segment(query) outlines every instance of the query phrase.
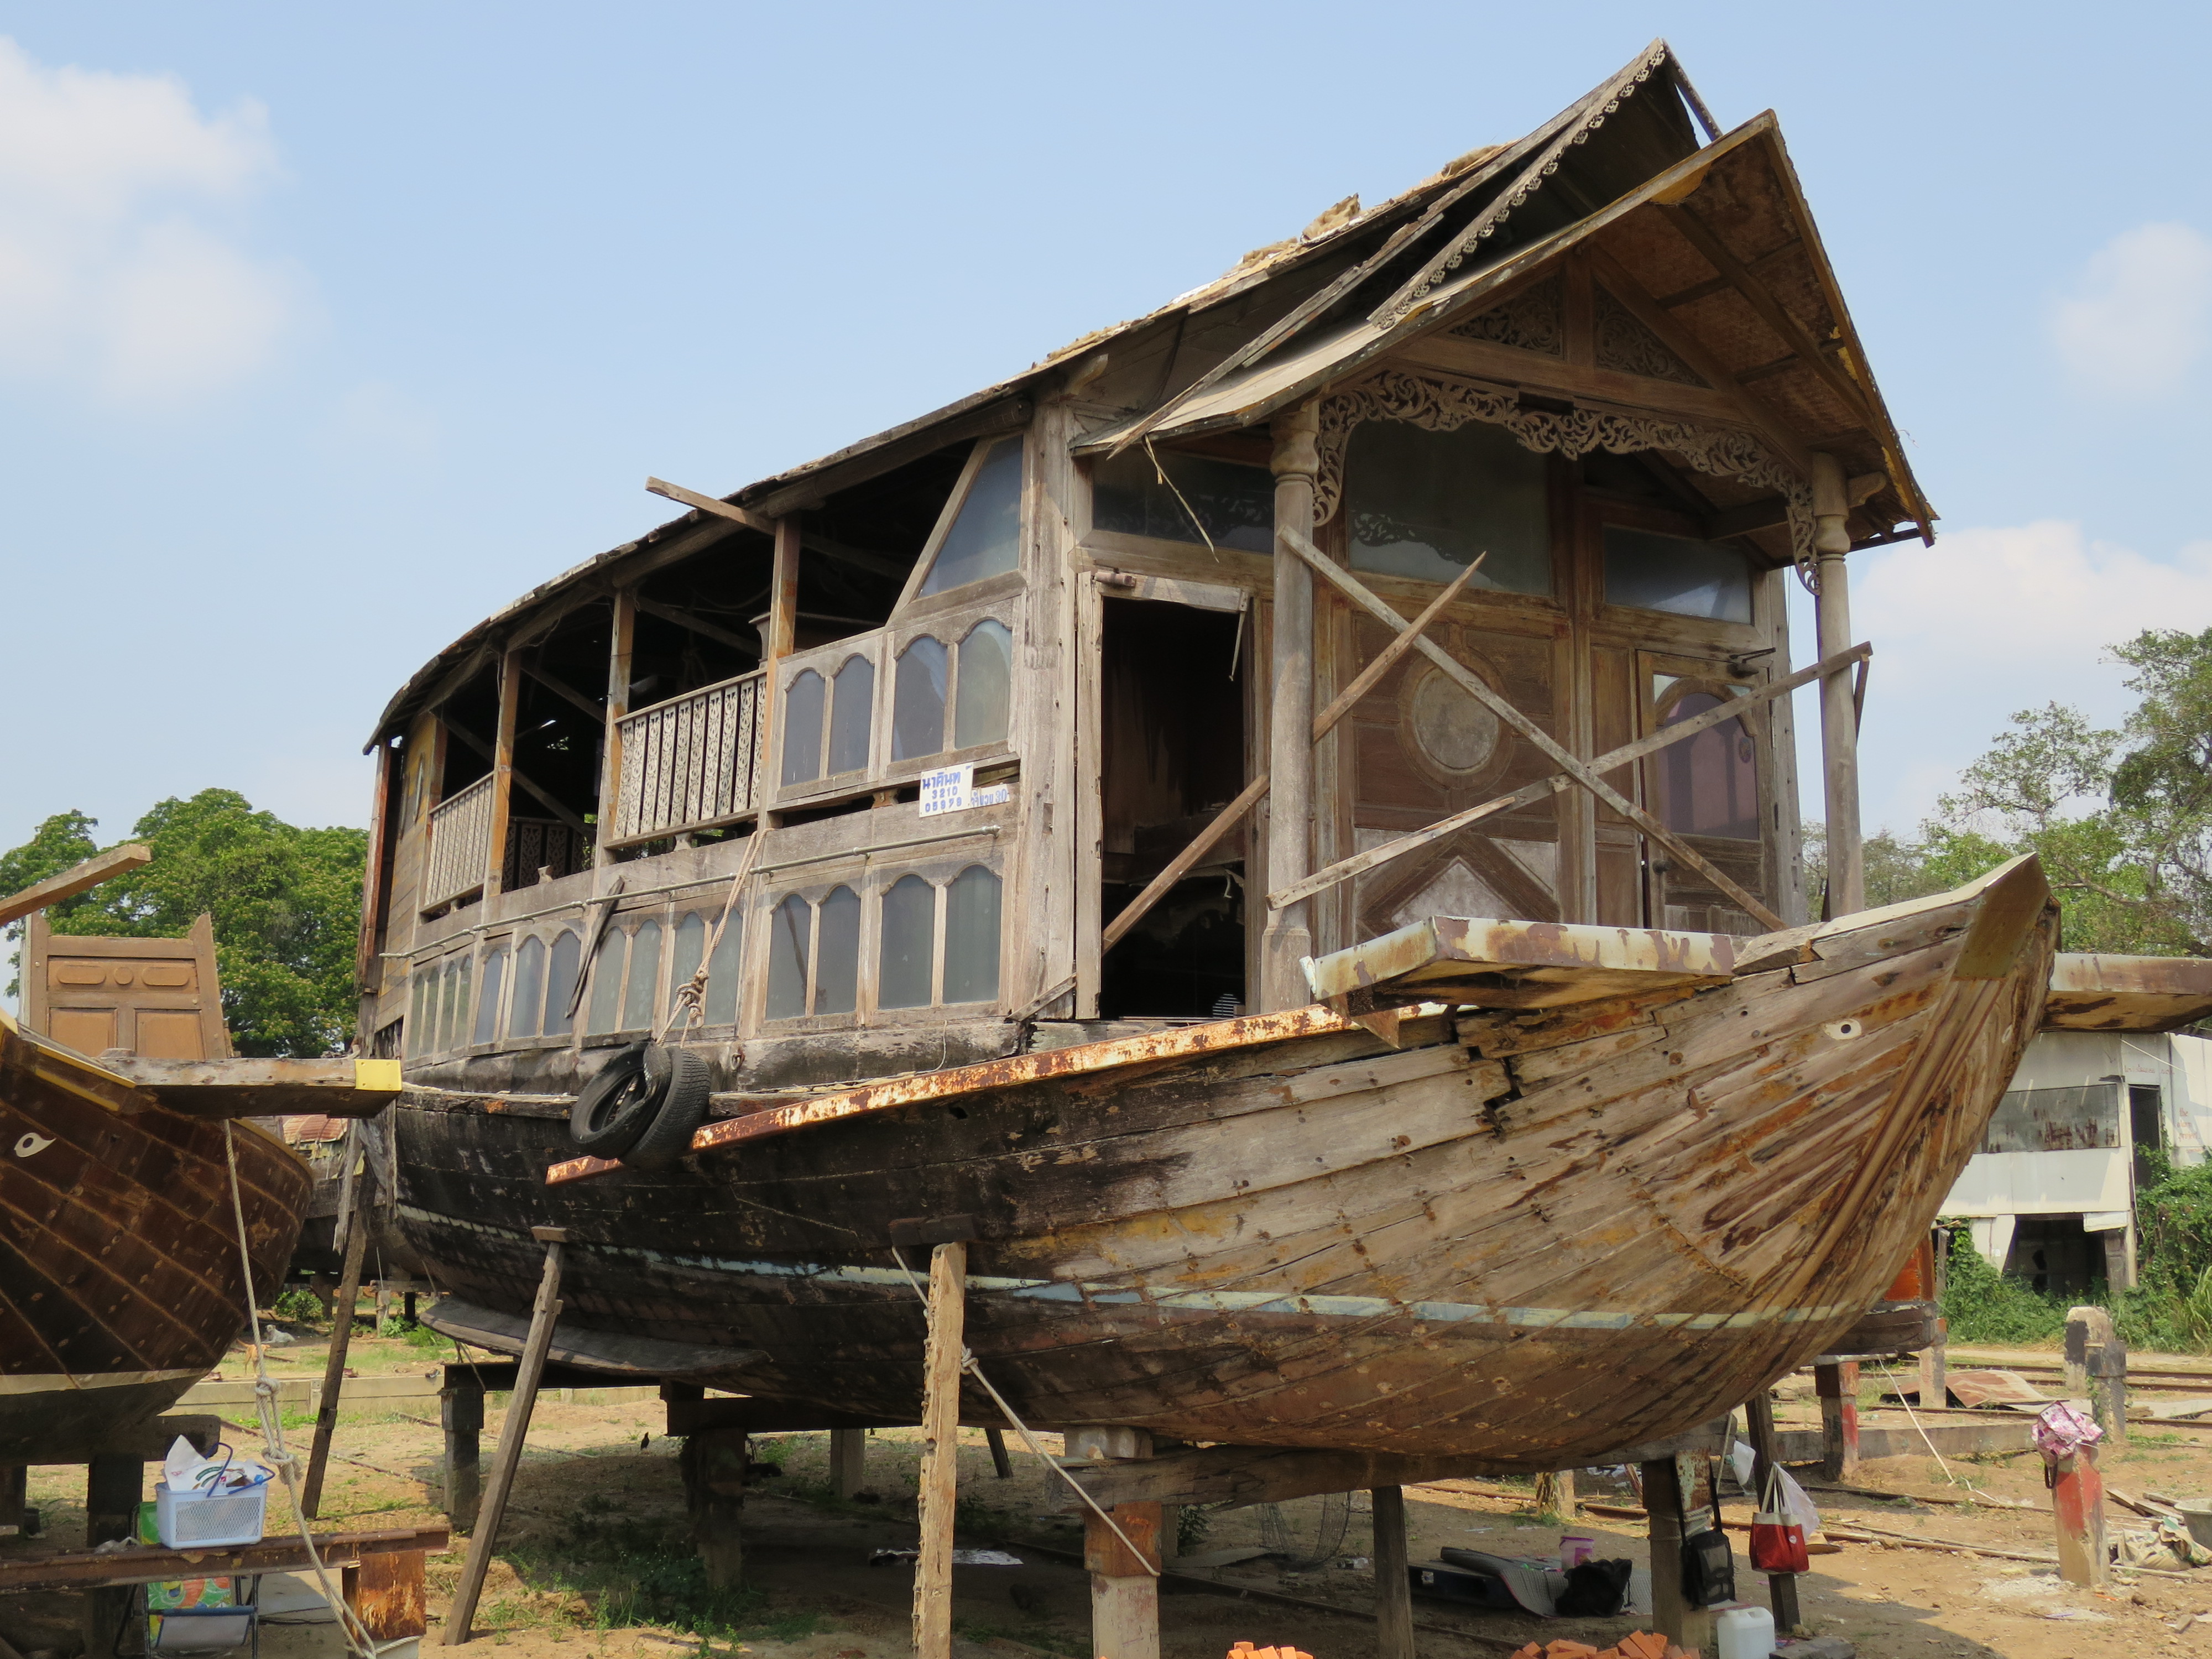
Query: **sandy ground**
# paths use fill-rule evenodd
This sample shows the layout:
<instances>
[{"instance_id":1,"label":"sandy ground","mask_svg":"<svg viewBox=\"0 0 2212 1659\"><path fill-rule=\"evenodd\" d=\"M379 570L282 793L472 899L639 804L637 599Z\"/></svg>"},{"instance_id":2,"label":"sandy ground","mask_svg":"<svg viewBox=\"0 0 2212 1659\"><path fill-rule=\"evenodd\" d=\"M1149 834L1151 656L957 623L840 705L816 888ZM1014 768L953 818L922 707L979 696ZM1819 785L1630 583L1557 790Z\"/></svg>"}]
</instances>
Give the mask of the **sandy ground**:
<instances>
[{"instance_id":1,"label":"sandy ground","mask_svg":"<svg viewBox=\"0 0 2212 1659\"><path fill-rule=\"evenodd\" d=\"M873 1550L912 1545L918 1444L914 1431L878 1431L868 1447L866 1503L830 1498L825 1434L757 1439L755 1459L780 1465L746 1499L744 1589L709 1592L686 1541L675 1442L663 1437L659 1401L585 1394L540 1401L477 1625L477 1641L524 1659L748 1653L766 1659L892 1659L907 1652L910 1568L869 1564ZM2087 1654L2212 1652L2212 1568L2170 1577L2125 1571L2099 1592L2065 1587L2049 1566L1894 1546L1846 1544L1800 1582L1808 1623L1875 1659L1948 1655L2064 1659ZM1206 1512L1188 1521L1194 1555L1270 1544L1325 1562L1296 1571L1279 1555L1206 1570L1229 1593L1170 1583L1163 1598L1163 1652L1170 1659L1218 1659L1236 1640L1294 1644L1322 1659L1364 1659L1372 1652L1370 1522L1363 1495L1284 1504L1272 1537L1261 1510ZM964 1650L1084 1657L1088 1642L1088 1587L1079 1566L1080 1528L1051 1501L1053 1475L1014 1443L1015 1478L997 1480L981 1431L968 1432L962 1449L962 1545L1009 1547L1024 1565L957 1569L954 1618ZM1814 1493L1831 1522L2040 1557L2052 1553L2052 1524L2039 1462L2026 1455L1953 1462L1948 1474L1929 1456L1863 1463L1854 1484L1892 1497ZM324 1505L324 1525L367 1528L437 1523L441 1440L430 1401L403 1409L344 1411ZM1534 1516L1531 1492L1506 1482L1453 1482L1408 1491L1413 1559L1458 1543L1509 1555L1555 1553L1561 1526ZM1444 1659L1498 1654L1567 1635L1602 1645L1648 1620L1552 1620L1417 1601L1419 1651ZM2103 1459L2107 1486L2179 1498L2212 1492L2212 1430L2144 1429ZM37 1468L29 1484L50 1544L82 1543L82 1470ZM362 1375L431 1370L451 1353L417 1340L356 1338L353 1368ZM323 1659L341 1650L328 1625L271 1626L263 1643L269 1659ZM1597 1535L1600 1553L1647 1564L1641 1522L1583 1516L1573 1528ZM459 1547L430 1562L433 1644L462 1564ZM319 1375L323 1344L310 1339L283 1352L276 1375ZM1738 1584L1747 1599L1765 1600L1737 1533ZM1626 1489L1583 1478L1585 1500L1632 1504ZM260 1432L231 1413L238 1449L258 1450ZM1969 1493L2029 1507L1915 1502ZM492 1397L484 1448L488 1464L506 1401ZM295 1524L281 1498L270 1503L270 1534ZM311 1429L302 1415L288 1420L287 1437L303 1450ZM1784 1420L1809 1421L1811 1403L1791 1401ZM2107 1520L2115 1531L2139 1525L2115 1507ZM1728 1518L1747 1519L1749 1504L1729 1498ZM237 1354L222 1375L248 1375ZM0 1603L0 1632L17 1609Z\"/></svg>"}]
</instances>

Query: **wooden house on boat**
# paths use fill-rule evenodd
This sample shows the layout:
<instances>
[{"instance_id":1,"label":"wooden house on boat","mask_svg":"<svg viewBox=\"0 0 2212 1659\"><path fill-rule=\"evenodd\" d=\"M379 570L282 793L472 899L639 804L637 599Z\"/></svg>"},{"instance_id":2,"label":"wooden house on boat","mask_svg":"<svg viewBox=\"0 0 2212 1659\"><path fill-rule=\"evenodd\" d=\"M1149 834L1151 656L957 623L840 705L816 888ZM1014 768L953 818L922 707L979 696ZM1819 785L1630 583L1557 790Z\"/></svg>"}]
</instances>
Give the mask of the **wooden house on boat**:
<instances>
[{"instance_id":1,"label":"wooden house on boat","mask_svg":"<svg viewBox=\"0 0 2212 1659\"><path fill-rule=\"evenodd\" d=\"M690 511L560 575L473 629L410 679L381 715L360 1028L373 1053L404 1056L409 1090L391 1118L400 1220L452 1296L445 1317L516 1347L538 1276L532 1225L568 1229L561 1352L618 1366L650 1343L663 1370L913 1421L922 1328L893 1238L968 1237L970 1346L1032 1422L1121 1425L1218 1443L1454 1455L1497 1468L1553 1468L1662 1438L1739 1401L1846 1330L1924 1232L2039 1018L2056 924L2032 860L1941 898L1861 915L1848 554L1933 530L1772 115L1721 132L1662 42L1528 137L1476 149L1379 206L1348 200L1152 314L1091 335L963 401L720 498L654 483ZM1834 921L1808 917L1790 688L1820 699ZM1814 592L1822 665L1790 663L1792 589Z\"/></svg>"}]
</instances>

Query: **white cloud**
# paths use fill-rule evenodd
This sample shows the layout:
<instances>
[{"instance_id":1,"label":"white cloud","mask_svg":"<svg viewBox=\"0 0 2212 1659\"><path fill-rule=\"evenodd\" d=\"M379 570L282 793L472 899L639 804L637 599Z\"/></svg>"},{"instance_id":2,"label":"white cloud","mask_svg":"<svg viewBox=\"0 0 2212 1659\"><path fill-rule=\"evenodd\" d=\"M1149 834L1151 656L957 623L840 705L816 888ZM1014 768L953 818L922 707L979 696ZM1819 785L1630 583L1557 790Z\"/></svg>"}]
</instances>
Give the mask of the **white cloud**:
<instances>
[{"instance_id":1,"label":"white cloud","mask_svg":"<svg viewBox=\"0 0 2212 1659\"><path fill-rule=\"evenodd\" d=\"M0 374L76 381L124 404L173 404L229 384L263 365L301 309L303 283L289 264L259 257L240 246L234 220L278 171L264 109L249 100L212 117L199 113L186 88L173 77L45 67L0 37Z\"/></svg>"},{"instance_id":2,"label":"white cloud","mask_svg":"<svg viewBox=\"0 0 2212 1659\"><path fill-rule=\"evenodd\" d=\"M2090 258L2080 294L2057 302L2050 319L2053 341L2063 362L2078 376L2098 390L2117 396L2152 396L2179 391L2205 348L2212 308L2212 241L2185 224L2158 222L2117 235Z\"/></svg>"},{"instance_id":3,"label":"white cloud","mask_svg":"<svg viewBox=\"0 0 2212 1659\"><path fill-rule=\"evenodd\" d=\"M1910 543L1854 557L1850 599L1855 634L1874 644L1862 754L1864 823L1910 831L2016 713L2055 701L2075 704L2098 723L2116 724L2130 702L2108 648L2153 627L2200 631L2212 625L2212 541L2190 544L2165 562L2119 546L2086 540L2077 523L2047 520L2022 526L1946 532L1932 549ZM1798 699L1806 811L1820 816L1817 717L1808 693ZM1811 605L1795 607L1808 636ZM1807 661L1808 636L1792 647Z\"/></svg>"}]
</instances>

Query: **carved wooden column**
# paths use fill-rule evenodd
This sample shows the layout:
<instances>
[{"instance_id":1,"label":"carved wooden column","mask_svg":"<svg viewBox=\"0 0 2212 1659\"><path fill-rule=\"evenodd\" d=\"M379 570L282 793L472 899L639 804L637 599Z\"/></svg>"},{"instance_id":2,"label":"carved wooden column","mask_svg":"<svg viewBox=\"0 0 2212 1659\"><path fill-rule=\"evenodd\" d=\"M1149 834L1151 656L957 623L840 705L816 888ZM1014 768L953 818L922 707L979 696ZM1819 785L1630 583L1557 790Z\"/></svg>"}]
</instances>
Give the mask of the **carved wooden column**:
<instances>
[{"instance_id":1,"label":"carved wooden column","mask_svg":"<svg viewBox=\"0 0 2212 1659\"><path fill-rule=\"evenodd\" d=\"M1278 890L1312 872L1314 621L1313 574L1298 556L1279 542L1274 552L1270 726L1270 794L1265 890ZM1318 406L1310 404L1275 416L1273 425L1274 520L1277 528L1310 538L1314 526L1314 480L1318 464ZM1267 1012L1303 1006L1311 1000L1300 963L1311 953L1310 901L1302 900L1279 911L1269 910L1261 941L1260 994L1255 1012Z\"/></svg>"},{"instance_id":2,"label":"carved wooden column","mask_svg":"<svg viewBox=\"0 0 2212 1659\"><path fill-rule=\"evenodd\" d=\"M612 629L606 702L603 766L597 810L595 864L604 866L616 861L608 843L614 834L618 809L623 760L621 722L629 713L636 606L634 588L617 587L612 599Z\"/></svg>"},{"instance_id":3,"label":"carved wooden column","mask_svg":"<svg viewBox=\"0 0 2212 1659\"><path fill-rule=\"evenodd\" d=\"M1830 917L1840 916L1865 908L1856 743L1856 715L1852 692L1852 672L1846 669L1826 677L1820 688ZM1817 654L1825 658L1852 645L1846 558L1850 548L1847 490L1843 465L1835 455L1819 452L1813 456L1814 507L1819 589L1816 598Z\"/></svg>"}]
</instances>

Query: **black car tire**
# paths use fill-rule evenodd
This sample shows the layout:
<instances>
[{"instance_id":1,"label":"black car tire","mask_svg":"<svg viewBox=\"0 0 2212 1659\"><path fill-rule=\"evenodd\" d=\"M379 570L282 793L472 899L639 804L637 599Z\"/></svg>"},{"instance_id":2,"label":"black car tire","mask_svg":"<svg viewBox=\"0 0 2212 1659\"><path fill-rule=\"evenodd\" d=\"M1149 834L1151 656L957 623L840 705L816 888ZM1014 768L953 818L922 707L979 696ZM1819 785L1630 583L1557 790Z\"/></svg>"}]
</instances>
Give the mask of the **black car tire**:
<instances>
[{"instance_id":1,"label":"black car tire","mask_svg":"<svg viewBox=\"0 0 2212 1659\"><path fill-rule=\"evenodd\" d=\"M707 1116L713 1076L705 1059L691 1048L678 1048L655 1050L654 1059L665 1056L668 1081L652 1121L621 1158L627 1166L650 1171L672 1167L690 1149L692 1135Z\"/></svg>"},{"instance_id":2,"label":"black car tire","mask_svg":"<svg viewBox=\"0 0 2212 1659\"><path fill-rule=\"evenodd\" d=\"M637 1042L613 1052L579 1093L569 1118L569 1139L580 1153L606 1158L619 1158L630 1151L648 1127L667 1088L671 1073L665 1062L654 1066L649 1043Z\"/></svg>"}]
</instances>

